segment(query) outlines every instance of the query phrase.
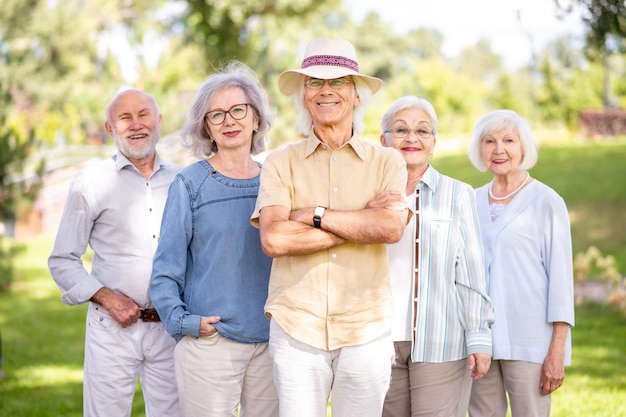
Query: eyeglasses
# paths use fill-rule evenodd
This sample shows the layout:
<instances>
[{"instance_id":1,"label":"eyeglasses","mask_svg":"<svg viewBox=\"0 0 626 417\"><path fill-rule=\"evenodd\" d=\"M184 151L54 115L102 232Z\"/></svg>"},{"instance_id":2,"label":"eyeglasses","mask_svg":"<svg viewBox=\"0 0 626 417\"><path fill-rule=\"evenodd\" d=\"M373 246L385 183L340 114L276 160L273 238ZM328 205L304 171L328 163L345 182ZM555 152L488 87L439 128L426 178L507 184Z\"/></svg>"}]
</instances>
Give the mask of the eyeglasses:
<instances>
[{"instance_id":1,"label":"eyeglasses","mask_svg":"<svg viewBox=\"0 0 626 417\"><path fill-rule=\"evenodd\" d=\"M227 110L222 109L218 109L210 111L205 114L205 118L210 124L215 125L219 125L223 123L226 117L226 114L228 114L235 120L240 120L246 117L250 104L246 103L241 104L237 104L232 106Z\"/></svg>"},{"instance_id":2,"label":"eyeglasses","mask_svg":"<svg viewBox=\"0 0 626 417\"><path fill-rule=\"evenodd\" d=\"M339 89L345 87L350 81L344 78L339 78L327 80L313 78L308 80L304 83L306 87L314 90L318 90L322 88L325 82L327 81L329 86L333 89Z\"/></svg>"},{"instance_id":3,"label":"eyeglasses","mask_svg":"<svg viewBox=\"0 0 626 417\"><path fill-rule=\"evenodd\" d=\"M416 129L411 129L403 125L398 125L389 130L385 130L384 133L391 133L396 138L402 139L408 137L412 130L418 138L423 139L428 139L435 134L427 127L420 126Z\"/></svg>"}]
</instances>

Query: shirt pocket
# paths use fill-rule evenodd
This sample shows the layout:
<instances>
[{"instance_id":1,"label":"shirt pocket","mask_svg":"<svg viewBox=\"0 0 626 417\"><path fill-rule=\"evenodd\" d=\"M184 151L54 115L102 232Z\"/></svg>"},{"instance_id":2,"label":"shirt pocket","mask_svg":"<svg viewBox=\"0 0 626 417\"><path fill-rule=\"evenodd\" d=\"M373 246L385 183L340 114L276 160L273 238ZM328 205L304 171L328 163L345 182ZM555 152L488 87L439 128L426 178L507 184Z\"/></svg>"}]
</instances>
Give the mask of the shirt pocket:
<instances>
[{"instance_id":1,"label":"shirt pocket","mask_svg":"<svg viewBox=\"0 0 626 417\"><path fill-rule=\"evenodd\" d=\"M431 250L435 250L439 251L443 250L448 247L454 242L449 242L451 230L453 226L454 220L450 218L434 217L430 219L430 226Z\"/></svg>"}]
</instances>

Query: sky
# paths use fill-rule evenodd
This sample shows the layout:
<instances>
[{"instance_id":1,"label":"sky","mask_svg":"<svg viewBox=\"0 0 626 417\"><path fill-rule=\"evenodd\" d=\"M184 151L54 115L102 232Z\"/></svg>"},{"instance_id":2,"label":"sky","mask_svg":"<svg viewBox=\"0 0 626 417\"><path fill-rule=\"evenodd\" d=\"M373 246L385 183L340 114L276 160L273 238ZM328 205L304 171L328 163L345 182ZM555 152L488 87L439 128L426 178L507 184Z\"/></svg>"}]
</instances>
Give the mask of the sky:
<instances>
[{"instance_id":1,"label":"sky","mask_svg":"<svg viewBox=\"0 0 626 417\"><path fill-rule=\"evenodd\" d=\"M537 54L549 42L565 34L571 34L582 44L584 28L579 11L562 20L557 19L554 0L343 0L354 22L360 22L368 12L373 11L378 13L382 21L391 24L398 34L406 33L410 29L428 28L440 30L444 37L443 53L454 57L462 48L474 45L480 39L487 39L491 41L492 50L503 57L504 66L510 69L518 68L531 62L533 49Z\"/></svg>"}]
</instances>

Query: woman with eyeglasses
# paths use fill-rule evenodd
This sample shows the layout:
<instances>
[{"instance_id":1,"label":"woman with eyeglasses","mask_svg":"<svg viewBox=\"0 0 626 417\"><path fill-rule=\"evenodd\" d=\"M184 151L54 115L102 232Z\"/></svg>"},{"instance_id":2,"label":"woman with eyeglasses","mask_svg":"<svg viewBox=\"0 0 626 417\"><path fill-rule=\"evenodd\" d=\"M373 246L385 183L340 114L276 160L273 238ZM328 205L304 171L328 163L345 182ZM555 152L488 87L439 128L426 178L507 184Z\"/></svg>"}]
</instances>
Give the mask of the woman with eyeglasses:
<instances>
[{"instance_id":1,"label":"woman with eyeglasses","mask_svg":"<svg viewBox=\"0 0 626 417\"><path fill-rule=\"evenodd\" d=\"M155 306L168 332L176 339L175 364L181 407L184 416L237 417L239 408L242 417L274 417L278 415L278 400L272 377L272 363L268 350L269 322L262 309L267 298L271 259L262 252L258 230L248 222L257 200L261 166L251 156L264 150L266 135L271 125L266 95L254 73L245 65L235 61L219 72L208 77L198 90L190 107L188 120L181 133L201 160L186 167L177 176L171 185L163 217L161 235L154 261L150 292Z\"/></svg>"},{"instance_id":2,"label":"woman with eyeglasses","mask_svg":"<svg viewBox=\"0 0 626 417\"><path fill-rule=\"evenodd\" d=\"M437 138L438 118L432 105L426 100L412 96L405 96L394 102L383 115L381 122L382 133L380 139L383 146L397 149L406 161L408 172L406 188L409 206L414 213L399 242L388 245L391 285L395 311L393 326L395 361L392 366L391 383L384 402L383 417L465 417L468 405L472 381L479 379L487 372L491 359L491 337L490 328L494 316L492 304L486 293L482 243L472 187L460 181L441 174L428 163L433 154ZM381 193L379 201L372 202L372 206L384 205L385 194Z\"/></svg>"}]
</instances>

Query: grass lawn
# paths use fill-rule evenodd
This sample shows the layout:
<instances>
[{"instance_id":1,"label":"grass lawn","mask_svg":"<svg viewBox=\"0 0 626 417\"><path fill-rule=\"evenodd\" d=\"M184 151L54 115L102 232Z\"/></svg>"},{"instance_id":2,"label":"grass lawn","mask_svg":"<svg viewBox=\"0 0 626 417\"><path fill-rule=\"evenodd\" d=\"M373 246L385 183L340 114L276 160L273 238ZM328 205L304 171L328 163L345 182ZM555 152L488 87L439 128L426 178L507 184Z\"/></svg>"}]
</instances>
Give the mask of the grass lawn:
<instances>
[{"instance_id":1,"label":"grass lawn","mask_svg":"<svg viewBox=\"0 0 626 417\"><path fill-rule=\"evenodd\" d=\"M49 275L46 264L53 237L41 236L27 243L27 250L18 260L16 267L17 276L9 293L0 293L0 326L5 378L0 381L0 417L82 417L82 376L85 306L71 307L61 304L59 291ZM541 150L538 165L531 170L531 174L551 186L564 197L571 214L575 252L584 250L591 244L598 246L603 254L613 254L618 260L622 274L626 271L626 143L545 148ZM576 317L577 325L573 332L573 365L566 369L566 384L553 395L552 417L626 417L626 316L614 306L585 304L577 307ZM464 155L445 155L433 158L433 165L442 172L477 186L491 180L490 175L476 172ZM138 390L132 416L144 417L142 394Z\"/></svg>"}]
</instances>

